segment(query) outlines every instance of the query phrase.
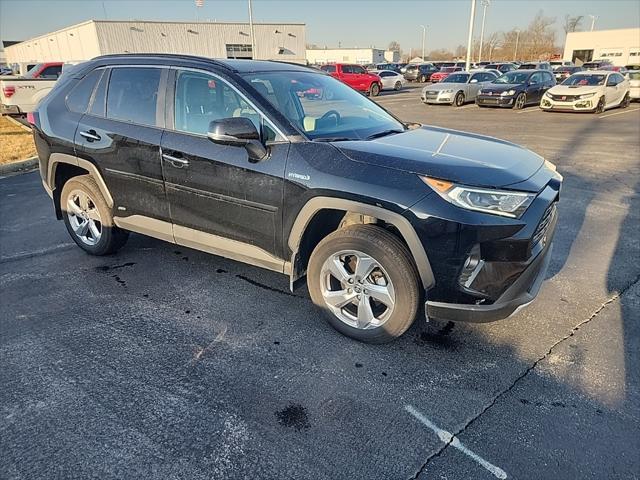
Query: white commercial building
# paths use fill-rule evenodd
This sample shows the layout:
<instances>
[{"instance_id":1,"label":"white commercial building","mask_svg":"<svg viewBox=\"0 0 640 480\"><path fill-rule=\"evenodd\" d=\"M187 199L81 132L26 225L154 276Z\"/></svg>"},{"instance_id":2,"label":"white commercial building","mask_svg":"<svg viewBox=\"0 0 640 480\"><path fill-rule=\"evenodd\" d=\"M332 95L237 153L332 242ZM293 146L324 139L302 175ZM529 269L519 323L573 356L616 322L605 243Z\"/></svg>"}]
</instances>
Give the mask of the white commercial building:
<instances>
[{"instance_id":1,"label":"white commercial building","mask_svg":"<svg viewBox=\"0 0 640 480\"><path fill-rule=\"evenodd\" d=\"M195 55L213 58L250 58L305 63L306 40L305 35L305 24L271 23L254 23L255 41L255 55L252 50L251 31L248 23L125 21L91 20L40 36L5 48L7 64L31 62L61 61L66 62L87 60L100 55L124 53L171 53Z\"/></svg>"},{"instance_id":2,"label":"white commercial building","mask_svg":"<svg viewBox=\"0 0 640 480\"><path fill-rule=\"evenodd\" d=\"M306 58L309 64L343 63L370 64L390 62L399 62L399 52L375 48L315 48L306 50Z\"/></svg>"},{"instance_id":3,"label":"white commercial building","mask_svg":"<svg viewBox=\"0 0 640 480\"><path fill-rule=\"evenodd\" d=\"M571 32L567 34L564 51L563 60L572 61L578 65L592 60L607 59L617 66L623 66L631 64L640 64L640 28L630 28L626 29L604 30L578 32Z\"/></svg>"}]
</instances>

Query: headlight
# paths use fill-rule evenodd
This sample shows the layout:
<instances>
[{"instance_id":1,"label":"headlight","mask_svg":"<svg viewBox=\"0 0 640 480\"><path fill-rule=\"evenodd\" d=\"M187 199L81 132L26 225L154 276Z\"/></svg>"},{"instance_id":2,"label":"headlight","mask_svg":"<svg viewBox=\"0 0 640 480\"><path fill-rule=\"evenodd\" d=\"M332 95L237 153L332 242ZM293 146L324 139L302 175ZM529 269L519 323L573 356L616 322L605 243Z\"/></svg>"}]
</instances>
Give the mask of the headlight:
<instances>
[{"instance_id":1,"label":"headlight","mask_svg":"<svg viewBox=\"0 0 640 480\"><path fill-rule=\"evenodd\" d=\"M585 99L593 97L595 94L595 92L590 93L579 95L579 99Z\"/></svg>"},{"instance_id":2,"label":"headlight","mask_svg":"<svg viewBox=\"0 0 640 480\"><path fill-rule=\"evenodd\" d=\"M454 91L451 89L447 89L445 90L441 90L440 94L441 93L451 93Z\"/></svg>"},{"instance_id":3,"label":"headlight","mask_svg":"<svg viewBox=\"0 0 640 480\"><path fill-rule=\"evenodd\" d=\"M466 186L452 183L452 182L421 176L421 179L445 200L461 208L513 218L520 218L534 199L535 195L530 193L479 188Z\"/></svg>"},{"instance_id":4,"label":"headlight","mask_svg":"<svg viewBox=\"0 0 640 480\"><path fill-rule=\"evenodd\" d=\"M506 91L501 93L501 96L511 96L515 94L516 92L516 91L512 89L513 90Z\"/></svg>"},{"instance_id":5,"label":"headlight","mask_svg":"<svg viewBox=\"0 0 640 480\"><path fill-rule=\"evenodd\" d=\"M546 92L545 92L544 96L548 98L552 98L552 96L548 91Z\"/></svg>"}]
</instances>

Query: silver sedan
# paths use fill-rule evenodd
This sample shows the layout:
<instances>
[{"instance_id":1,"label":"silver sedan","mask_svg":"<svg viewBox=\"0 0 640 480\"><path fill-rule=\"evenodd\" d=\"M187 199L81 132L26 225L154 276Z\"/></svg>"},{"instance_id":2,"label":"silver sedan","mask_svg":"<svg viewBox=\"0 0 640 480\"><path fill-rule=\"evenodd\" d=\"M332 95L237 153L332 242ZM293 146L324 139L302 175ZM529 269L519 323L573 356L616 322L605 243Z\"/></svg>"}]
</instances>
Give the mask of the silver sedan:
<instances>
[{"instance_id":1,"label":"silver sedan","mask_svg":"<svg viewBox=\"0 0 640 480\"><path fill-rule=\"evenodd\" d=\"M486 70L473 72L456 72L451 74L441 82L424 87L421 96L422 101L427 104L452 104L459 107L466 103L475 101L478 92L484 85L493 81L499 76L494 72Z\"/></svg>"},{"instance_id":2,"label":"silver sedan","mask_svg":"<svg viewBox=\"0 0 640 480\"><path fill-rule=\"evenodd\" d=\"M382 90L400 90L406 85L407 81L402 74L389 70L371 70L367 73L377 74L381 79L382 83Z\"/></svg>"}]
</instances>

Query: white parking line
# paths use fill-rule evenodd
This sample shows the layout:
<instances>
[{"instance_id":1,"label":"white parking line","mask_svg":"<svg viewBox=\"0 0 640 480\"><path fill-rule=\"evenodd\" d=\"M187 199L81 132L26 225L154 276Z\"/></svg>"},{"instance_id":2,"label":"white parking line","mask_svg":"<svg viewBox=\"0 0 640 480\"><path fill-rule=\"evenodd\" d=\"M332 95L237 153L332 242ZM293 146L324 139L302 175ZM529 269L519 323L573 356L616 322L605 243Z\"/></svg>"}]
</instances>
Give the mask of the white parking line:
<instances>
[{"instance_id":1,"label":"white parking line","mask_svg":"<svg viewBox=\"0 0 640 480\"><path fill-rule=\"evenodd\" d=\"M516 113L520 114L529 113L538 111L542 111L540 108L534 107L530 109L526 109Z\"/></svg>"},{"instance_id":2,"label":"white parking line","mask_svg":"<svg viewBox=\"0 0 640 480\"><path fill-rule=\"evenodd\" d=\"M439 428L411 405L406 405L405 410L434 432L439 437L442 442L447 443L467 455L482 466L497 478L502 480L507 479L507 474L503 470L496 466L485 460L462 444L457 438L449 432Z\"/></svg>"},{"instance_id":3,"label":"white parking line","mask_svg":"<svg viewBox=\"0 0 640 480\"><path fill-rule=\"evenodd\" d=\"M600 118L604 118L617 115L634 112L640 110L640 108L635 108L637 109L632 109L624 111L613 113L602 115L598 117Z\"/></svg>"}]
</instances>

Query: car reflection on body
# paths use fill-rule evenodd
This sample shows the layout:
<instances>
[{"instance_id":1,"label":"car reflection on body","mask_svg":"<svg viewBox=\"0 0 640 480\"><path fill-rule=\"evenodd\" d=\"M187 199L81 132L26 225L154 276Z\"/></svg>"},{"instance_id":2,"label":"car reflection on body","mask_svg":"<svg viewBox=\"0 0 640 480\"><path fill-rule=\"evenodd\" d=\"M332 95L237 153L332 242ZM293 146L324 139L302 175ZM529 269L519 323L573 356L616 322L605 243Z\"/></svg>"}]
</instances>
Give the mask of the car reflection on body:
<instances>
[{"instance_id":1,"label":"car reflection on body","mask_svg":"<svg viewBox=\"0 0 640 480\"><path fill-rule=\"evenodd\" d=\"M441 82L425 87L422 91L421 98L424 103L429 104L452 104L456 106L461 106L465 103L474 101L479 90L485 85L495 80L498 76L493 72L480 70L475 72L460 72L452 73Z\"/></svg>"}]
</instances>

